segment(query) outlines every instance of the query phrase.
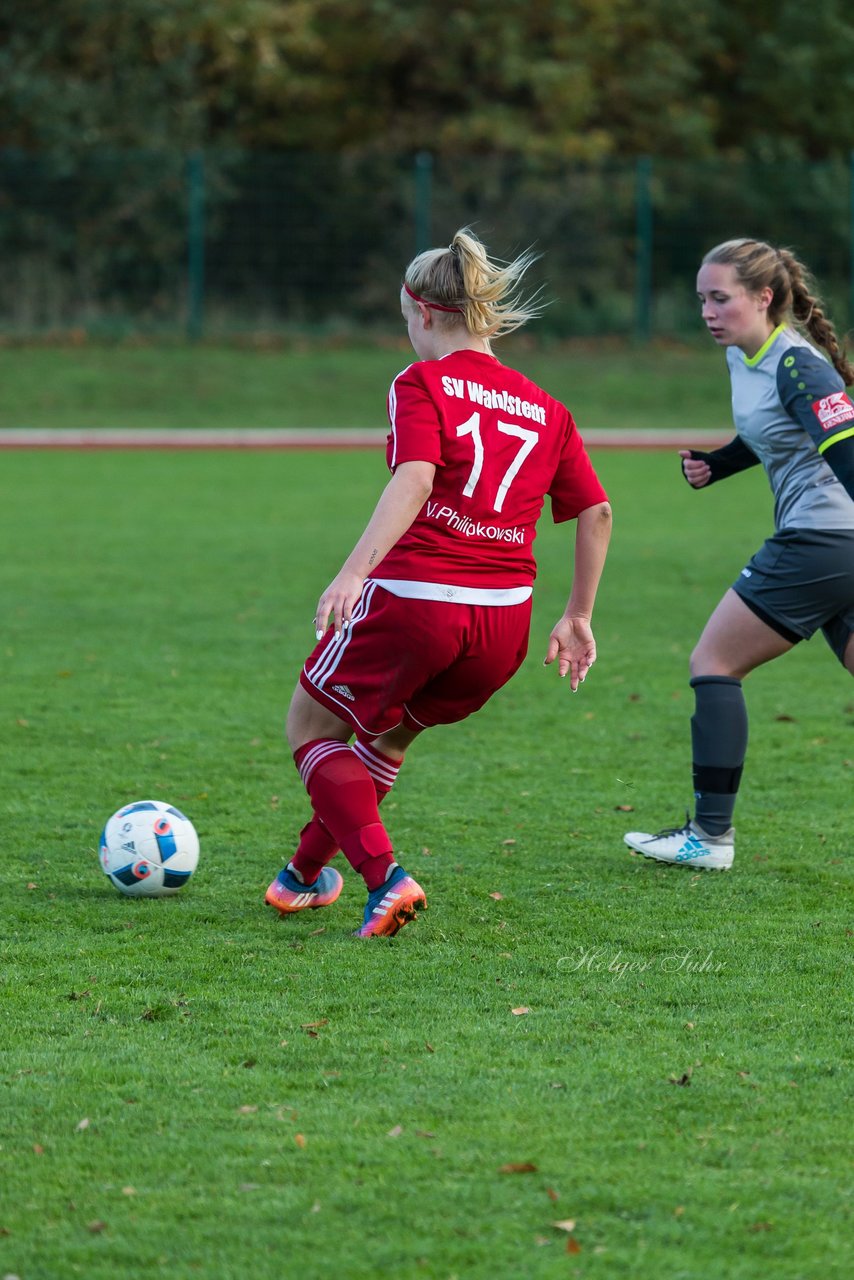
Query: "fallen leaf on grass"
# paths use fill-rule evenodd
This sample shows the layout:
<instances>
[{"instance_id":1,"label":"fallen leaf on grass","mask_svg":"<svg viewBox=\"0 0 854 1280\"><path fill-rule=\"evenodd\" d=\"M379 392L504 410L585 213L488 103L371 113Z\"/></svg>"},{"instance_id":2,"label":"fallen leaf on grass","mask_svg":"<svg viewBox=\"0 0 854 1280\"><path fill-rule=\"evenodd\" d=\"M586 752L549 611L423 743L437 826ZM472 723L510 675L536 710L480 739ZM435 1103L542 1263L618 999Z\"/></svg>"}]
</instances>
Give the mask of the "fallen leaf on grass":
<instances>
[{"instance_id":1,"label":"fallen leaf on grass","mask_svg":"<svg viewBox=\"0 0 854 1280\"><path fill-rule=\"evenodd\" d=\"M137 1194L136 1189L132 1186L129 1185L122 1188L122 1194L128 1197L134 1196Z\"/></svg>"},{"instance_id":2,"label":"fallen leaf on grass","mask_svg":"<svg viewBox=\"0 0 854 1280\"><path fill-rule=\"evenodd\" d=\"M581 1252L581 1246L573 1236L570 1236L567 1241L566 1252L572 1254L577 1254Z\"/></svg>"},{"instance_id":3,"label":"fallen leaf on grass","mask_svg":"<svg viewBox=\"0 0 854 1280\"><path fill-rule=\"evenodd\" d=\"M434 1132L417 1129L415 1131L416 1136L423 1139L434 1139L436 1136Z\"/></svg>"},{"instance_id":4,"label":"fallen leaf on grass","mask_svg":"<svg viewBox=\"0 0 854 1280\"><path fill-rule=\"evenodd\" d=\"M322 934L326 932L326 927L322 926L310 932L307 936L317 936Z\"/></svg>"},{"instance_id":5,"label":"fallen leaf on grass","mask_svg":"<svg viewBox=\"0 0 854 1280\"><path fill-rule=\"evenodd\" d=\"M386 1136L393 1138L397 1138L402 1134L403 1130L402 1126L398 1124L388 1131Z\"/></svg>"},{"instance_id":6,"label":"fallen leaf on grass","mask_svg":"<svg viewBox=\"0 0 854 1280\"><path fill-rule=\"evenodd\" d=\"M306 1145L306 1140L303 1134L297 1133L294 1137L295 1143L300 1149L304 1149Z\"/></svg>"},{"instance_id":7,"label":"fallen leaf on grass","mask_svg":"<svg viewBox=\"0 0 854 1280\"><path fill-rule=\"evenodd\" d=\"M552 1225L557 1229L565 1231L570 1233L574 1231L576 1226L576 1220L570 1219L554 1221Z\"/></svg>"},{"instance_id":8,"label":"fallen leaf on grass","mask_svg":"<svg viewBox=\"0 0 854 1280\"><path fill-rule=\"evenodd\" d=\"M44 1153L44 1148L40 1143L33 1144L32 1150L35 1155L40 1156Z\"/></svg>"},{"instance_id":9,"label":"fallen leaf on grass","mask_svg":"<svg viewBox=\"0 0 854 1280\"><path fill-rule=\"evenodd\" d=\"M530 1008L525 1006L522 1006L511 1009L511 1013L515 1016L520 1016L528 1014L530 1012Z\"/></svg>"},{"instance_id":10,"label":"fallen leaf on grass","mask_svg":"<svg viewBox=\"0 0 854 1280\"><path fill-rule=\"evenodd\" d=\"M425 1047L428 1052L432 1053L436 1052L434 1048L430 1043L425 1041Z\"/></svg>"},{"instance_id":11,"label":"fallen leaf on grass","mask_svg":"<svg viewBox=\"0 0 854 1280\"><path fill-rule=\"evenodd\" d=\"M238 1108L238 1114L252 1114L258 1112L258 1107L255 1105L250 1105L246 1104L248 1105L243 1105Z\"/></svg>"},{"instance_id":12,"label":"fallen leaf on grass","mask_svg":"<svg viewBox=\"0 0 854 1280\"><path fill-rule=\"evenodd\" d=\"M310 1033L314 1029L328 1025L328 1019L321 1019L317 1021L304 1024L300 1024L302 1030Z\"/></svg>"},{"instance_id":13,"label":"fallen leaf on grass","mask_svg":"<svg viewBox=\"0 0 854 1280\"><path fill-rule=\"evenodd\" d=\"M491 892L488 896L492 899L498 901L503 900L504 895L497 891L495 892Z\"/></svg>"},{"instance_id":14,"label":"fallen leaf on grass","mask_svg":"<svg viewBox=\"0 0 854 1280\"><path fill-rule=\"evenodd\" d=\"M615 811L622 812L634 812L634 806L625 804L615 806Z\"/></svg>"},{"instance_id":15,"label":"fallen leaf on grass","mask_svg":"<svg viewBox=\"0 0 854 1280\"><path fill-rule=\"evenodd\" d=\"M689 1067L680 1077L671 1076L668 1080L669 1083L679 1086L688 1086L691 1082L692 1068Z\"/></svg>"},{"instance_id":16,"label":"fallen leaf on grass","mask_svg":"<svg viewBox=\"0 0 854 1280\"><path fill-rule=\"evenodd\" d=\"M107 1224L101 1220L95 1220L87 1223L87 1228L91 1233L96 1234L100 1233L107 1229Z\"/></svg>"},{"instance_id":17,"label":"fallen leaf on grass","mask_svg":"<svg viewBox=\"0 0 854 1280\"><path fill-rule=\"evenodd\" d=\"M558 1193L553 1189L547 1186L546 1193L552 1202L556 1202L559 1198Z\"/></svg>"},{"instance_id":18,"label":"fallen leaf on grass","mask_svg":"<svg viewBox=\"0 0 854 1280\"><path fill-rule=\"evenodd\" d=\"M78 1123L75 1127L75 1132L82 1132L86 1130L90 1125L90 1119L87 1117L83 1117Z\"/></svg>"},{"instance_id":19,"label":"fallen leaf on grass","mask_svg":"<svg viewBox=\"0 0 854 1280\"><path fill-rule=\"evenodd\" d=\"M536 1164L529 1162L510 1162L501 1166L498 1171L499 1173L506 1174L527 1173L536 1172L538 1168Z\"/></svg>"}]
</instances>

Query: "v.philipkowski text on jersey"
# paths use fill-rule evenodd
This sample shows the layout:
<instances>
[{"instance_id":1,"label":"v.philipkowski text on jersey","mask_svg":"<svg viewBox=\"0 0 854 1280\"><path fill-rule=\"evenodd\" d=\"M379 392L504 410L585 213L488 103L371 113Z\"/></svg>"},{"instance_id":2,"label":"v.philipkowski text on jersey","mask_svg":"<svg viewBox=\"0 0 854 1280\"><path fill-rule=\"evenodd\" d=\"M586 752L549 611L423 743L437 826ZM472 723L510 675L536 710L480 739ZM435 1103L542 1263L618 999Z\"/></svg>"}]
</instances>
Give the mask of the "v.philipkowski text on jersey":
<instances>
[{"instance_id":1,"label":"v.philipkowski text on jersey","mask_svg":"<svg viewBox=\"0 0 854 1280\"><path fill-rule=\"evenodd\" d=\"M423 581L489 588L530 587L536 572L532 543L546 493L550 497L554 522L562 522L607 499L568 410L522 374L501 364L494 356L465 349L438 360L414 362L395 378L388 397L390 430L386 457L390 470L410 460L436 464L433 492L409 529L385 557L377 571L378 579Z\"/></svg>"}]
</instances>

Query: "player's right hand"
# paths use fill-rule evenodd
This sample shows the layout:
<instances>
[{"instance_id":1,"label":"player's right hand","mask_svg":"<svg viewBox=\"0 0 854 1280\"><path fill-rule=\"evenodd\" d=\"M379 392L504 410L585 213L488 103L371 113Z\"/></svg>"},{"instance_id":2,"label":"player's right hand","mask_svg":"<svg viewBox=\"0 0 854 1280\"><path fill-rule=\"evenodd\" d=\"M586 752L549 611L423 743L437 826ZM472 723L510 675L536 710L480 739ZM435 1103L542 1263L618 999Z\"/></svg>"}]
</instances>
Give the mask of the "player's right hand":
<instances>
[{"instance_id":1,"label":"player's right hand","mask_svg":"<svg viewBox=\"0 0 854 1280\"><path fill-rule=\"evenodd\" d=\"M319 599L314 619L316 640L321 640L330 624L334 627L336 637L348 629L354 609L361 595L365 579L351 571L342 570L325 590Z\"/></svg>"},{"instance_id":2,"label":"player's right hand","mask_svg":"<svg viewBox=\"0 0 854 1280\"><path fill-rule=\"evenodd\" d=\"M695 488L700 488L707 484L711 477L711 468L703 456L692 450L679 450L679 455L682 459L682 470L686 480Z\"/></svg>"}]
</instances>

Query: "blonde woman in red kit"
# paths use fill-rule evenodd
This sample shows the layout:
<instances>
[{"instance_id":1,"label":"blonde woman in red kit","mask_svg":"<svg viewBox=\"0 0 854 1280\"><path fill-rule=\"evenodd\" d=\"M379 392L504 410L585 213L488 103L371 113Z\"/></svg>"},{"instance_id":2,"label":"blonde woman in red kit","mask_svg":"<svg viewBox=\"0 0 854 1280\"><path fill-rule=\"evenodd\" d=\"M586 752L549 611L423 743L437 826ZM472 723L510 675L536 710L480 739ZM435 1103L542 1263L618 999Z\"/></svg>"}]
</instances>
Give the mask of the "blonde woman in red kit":
<instances>
[{"instance_id":1,"label":"blonde woman in red kit","mask_svg":"<svg viewBox=\"0 0 854 1280\"><path fill-rule=\"evenodd\" d=\"M518 283L534 258L528 253L508 264L493 260L474 233L464 228L446 248L427 250L409 263L401 291L401 310L417 360L396 377L389 392L387 461L392 476L358 542L318 602L315 621L317 644L300 675L287 718L287 737L313 809L294 856L269 887L265 900L283 914L330 905L340 894L344 880L330 862L340 850L367 887L367 903L358 936L393 935L427 905L424 890L399 864L377 807L395 781L408 747L424 729L462 720L482 707L515 673L527 652L535 564L531 545L546 496L556 522L576 520L574 575L566 610L551 632L545 657L576 690L597 656L590 621L612 527L610 506L567 409L519 372L502 365L491 352L491 340L518 328L537 314L537 304L520 296Z\"/></svg>"}]
</instances>

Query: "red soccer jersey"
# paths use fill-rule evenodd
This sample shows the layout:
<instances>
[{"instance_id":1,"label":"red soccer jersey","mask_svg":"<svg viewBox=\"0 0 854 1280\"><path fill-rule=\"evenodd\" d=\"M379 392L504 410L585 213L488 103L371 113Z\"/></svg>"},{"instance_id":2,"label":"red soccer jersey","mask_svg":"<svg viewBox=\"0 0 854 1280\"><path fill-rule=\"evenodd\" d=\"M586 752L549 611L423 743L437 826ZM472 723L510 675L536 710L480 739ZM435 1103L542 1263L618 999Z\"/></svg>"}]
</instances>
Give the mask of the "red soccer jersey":
<instances>
[{"instance_id":1,"label":"red soccer jersey","mask_svg":"<svg viewBox=\"0 0 854 1280\"><path fill-rule=\"evenodd\" d=\"M390 470L407 461L428 461L437 466L432 494L410 527L377 568L376 577L494 588L530 585L536 573L532 544L546 494L550 496L555 523L571 519L585 509L607 499L568 410L522 374L501 364L495 357L467 349L451 353L444 358L413 363L394 379L387 404L391 429L386 452Z\"/></svg>"}]
</instances>

